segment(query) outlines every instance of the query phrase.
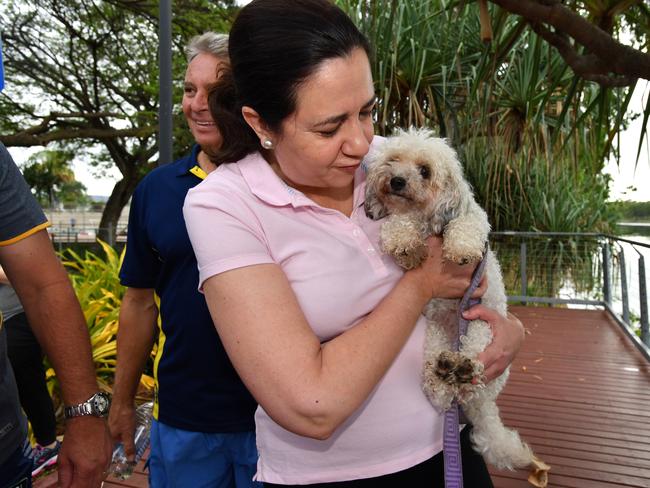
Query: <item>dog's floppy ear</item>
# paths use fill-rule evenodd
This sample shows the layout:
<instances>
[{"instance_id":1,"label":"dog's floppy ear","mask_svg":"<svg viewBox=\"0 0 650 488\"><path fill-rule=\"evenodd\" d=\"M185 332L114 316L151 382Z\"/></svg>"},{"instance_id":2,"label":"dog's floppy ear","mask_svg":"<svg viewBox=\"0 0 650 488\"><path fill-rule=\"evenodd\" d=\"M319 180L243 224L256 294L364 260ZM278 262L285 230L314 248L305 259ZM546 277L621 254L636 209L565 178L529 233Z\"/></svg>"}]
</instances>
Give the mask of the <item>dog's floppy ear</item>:
<instances>
[{"instance_id":1,"label":"dog's floppy ear","mask_svg":"<svg viewBox=\"0 0 650 488\"><path fill-rule=\"evenodd\" d=\"M366 197L364 205L365 212L368 218L372 220L378 220L388 215L388 213L385 207L380 202L374 194L370 195L370 192L366 192Z\"/></svg>"},{"instance_id":2,"label":"dog's floppy ear","mask_svg":"<svg viewBox=\"0 0 650 488\"><path fill-rule=\"evenodd\" d=\"M445 140L436 138L434 143L436 144L436 152L439 156L444 159L447 171L443 182L441 182L440 189L441 193L436 200L436 205L432 210L431 229L434 234L439 234L449 222L466 213L469 211L470 204L473 200L473 195L470 187L463 176L462 166L459 161L456 152Z\"/></svg>"},{"instance_id":3,"label":"dog's floppy ear","mask_svg":"<svg viewBox=\"0 0 650 488\"><path fill-rule=\"evenodd\" d=\"M445 188L443 191L444 196L440 200L438 207L435 213L437 220L438 232L442 231L449 222L465 212L467 205L465 204L466 198L463 186L461 183L460 187L450 183Z\"/></svg>"},{"instance_id":4,"label":"dog's floppy ear","mask_svg":"<svg viewBox=\"0 0 650 488\"><path fill-rule=\"evenodd\" d=\"M366 173L366 186L364 207L367 217L373 220L378 220L388 215L388 212L384 205L383 205L376 196L377 192L378 177L374 167L378 164L379 157L376 151L371 151L364 159L362 163L364 169Z\"/></svg>"},{"instance_id":5,"label":"dog's floppy ear","mask_svg":"<svg viewBox=\"0 0 650 488\"><path fill-rule=\"evenodd\" d=\"M460 195L456 192L449 189L445 189L444 194L432 210L432 218L429 220L430 230L433 235L440 235L448 223L452 220L458 217L461 213L461 202Z\"/></svg>"}]
</instances>

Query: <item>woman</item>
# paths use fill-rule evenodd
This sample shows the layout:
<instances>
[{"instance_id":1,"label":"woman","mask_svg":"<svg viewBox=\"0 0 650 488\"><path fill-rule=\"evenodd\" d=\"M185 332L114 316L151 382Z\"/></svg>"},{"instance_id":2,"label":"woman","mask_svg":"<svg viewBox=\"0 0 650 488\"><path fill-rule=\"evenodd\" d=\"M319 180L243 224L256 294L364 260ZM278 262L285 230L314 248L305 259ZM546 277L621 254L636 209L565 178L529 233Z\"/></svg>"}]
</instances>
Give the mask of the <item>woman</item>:
<instances>
[{"instance_id":1,"label":"woman","mask_svg":"<svg viewBox=\"0 0 650 488\"><path fill-rule=\"evenodd\" d=\"M256 413L256 431L259 454L257 478L267 485L370 486L416 486L417 477L442 480L442 415L429 404L420 389L425 322L420 312L431 297L460 297L467 288L472 269L441 261L440 239L430 239L430 256L422 267L405 273L378 250L379 223L368 220L363 211L364 184L363 159L380 140L373 137L372 112L375 102L368 43L345 14L328 0L255 0L241 10L231 29L229 49L233 76L224 76L210 103L224 141L218 159L237 163L223 165L189 193L183 210L199 266L201 286L222 341L234 365L260 406ZM482 357L490 380L505 370L523 340L522 325L513 317L505 318L480 306L471 310L468 318L482 317L495 328L495 342ZM467 486L492 486L480 455L465 459Z\"/></svg>"}]
</instances>

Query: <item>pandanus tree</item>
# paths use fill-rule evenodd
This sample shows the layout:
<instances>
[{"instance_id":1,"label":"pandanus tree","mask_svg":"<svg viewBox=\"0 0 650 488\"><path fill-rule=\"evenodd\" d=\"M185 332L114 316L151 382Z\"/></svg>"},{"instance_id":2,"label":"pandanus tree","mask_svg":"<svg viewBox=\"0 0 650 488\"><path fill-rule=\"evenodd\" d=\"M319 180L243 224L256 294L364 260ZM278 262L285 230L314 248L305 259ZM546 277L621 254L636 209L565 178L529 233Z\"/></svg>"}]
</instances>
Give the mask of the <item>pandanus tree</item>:
<instances>
[{"instance_id":1,"label":"pandanus tree","mask_svg":"<svg viewBox=\"0 0 650 488\"><path fill-rule=\"evenodd\" d=\"M648 49L650 12L644 2L628 1L559 2L554 0L496 1L411 0L400 2L385 0L339 0L339 4L350 13L370 39L377 53L372 62L378 93L377 129L387 135L396 127L429 126L451 141L459 152L481 203L485 206L496 229L523 229L581 231L607 229L610 223L605 209L607 179L600 173L608 158L617 156L616 136L625 128L628 105L638 76L650 78ZM586 28L599 31L594 46L580 32ZM616 41L625 34L637 44L628 47ZM634 63L618 61L624 55ZM647 121L650 104L643 114Z\"/></svg>"}]
</instances>

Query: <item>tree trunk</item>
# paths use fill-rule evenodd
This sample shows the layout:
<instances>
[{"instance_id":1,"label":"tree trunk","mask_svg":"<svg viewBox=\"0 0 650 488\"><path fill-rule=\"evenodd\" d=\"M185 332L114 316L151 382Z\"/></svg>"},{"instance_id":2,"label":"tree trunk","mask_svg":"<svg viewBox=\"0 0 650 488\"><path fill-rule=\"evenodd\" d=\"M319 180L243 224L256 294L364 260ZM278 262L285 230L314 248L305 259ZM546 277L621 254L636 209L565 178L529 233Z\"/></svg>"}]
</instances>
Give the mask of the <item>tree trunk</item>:
<instances>
[{"instance_id":1,"label":"tree trunk","mask_svg":"<svg viewBox=\"0 0 650 488\"><path fill-rule=\"evenodd\" d=\"M99 226L97 237L102 240L115 246L118 221L124 208L128 202L139 180L135 174L126 174L124 178L116 183L103 211Z\"/></svg>"}]
</instances>

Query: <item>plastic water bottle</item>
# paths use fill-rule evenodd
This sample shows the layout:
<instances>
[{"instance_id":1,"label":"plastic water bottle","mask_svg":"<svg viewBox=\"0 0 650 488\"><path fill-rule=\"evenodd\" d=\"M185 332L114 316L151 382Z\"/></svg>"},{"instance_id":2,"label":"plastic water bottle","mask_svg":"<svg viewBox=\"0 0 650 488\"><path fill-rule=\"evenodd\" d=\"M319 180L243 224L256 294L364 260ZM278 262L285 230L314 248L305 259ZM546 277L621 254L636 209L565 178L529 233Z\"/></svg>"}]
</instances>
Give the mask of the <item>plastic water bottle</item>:
<instances>
[{"instance_id":1,"label":"plastic water bottle","mask_svg":"<svg viewBox=\"0 0 650 488\"><path fill-rule=\"evenodd\" d=\"M125 454L123 444L119 443L114 449L109 473L123 481L131 476L136 465L142 457L144 453L149 445L152 416L153 402L147 402L138 407L135 414L136 422L134 437L135 449L135 460L130 462Z\"/></svg>"}]
</instances>

